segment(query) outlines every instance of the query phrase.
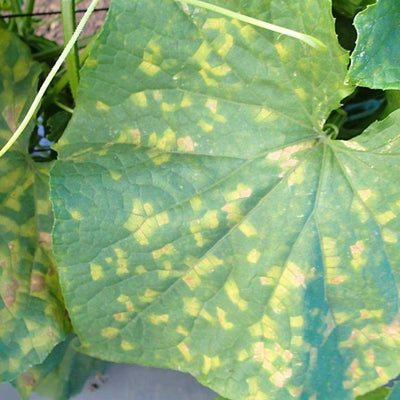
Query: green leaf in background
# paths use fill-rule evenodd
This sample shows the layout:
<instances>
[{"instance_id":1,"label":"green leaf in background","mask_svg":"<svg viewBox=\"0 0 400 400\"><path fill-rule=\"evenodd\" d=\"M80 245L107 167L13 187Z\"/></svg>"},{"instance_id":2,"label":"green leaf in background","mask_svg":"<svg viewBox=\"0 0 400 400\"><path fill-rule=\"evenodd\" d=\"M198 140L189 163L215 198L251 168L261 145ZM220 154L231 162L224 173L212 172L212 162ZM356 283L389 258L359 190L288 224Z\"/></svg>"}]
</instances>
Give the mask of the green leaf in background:
<instances>
[{"instance_id":1,"label":"green leaf in background","mask_svg":"<svg viewBox=\"0 0 400 400\"><path fill-rule=\"evenodd\" d=\"M357 13L361 11L367 6L374 3L377 0L334 0L332 1L334 10L349 17L354 17Z\"/></svg>"},{"instance_id":2,"label":"green leaf in background","mask_svg":"<svg viewBox=\"0 0 400 400\"><path fill-rule=\"evenodd\" d=\"M28 400L32 392L41 394L52 400L67 400L81 391L87 379L91 376L104 373L107 363L78 352L75 350L76 342L76 337L70 334L65 341L56 346L44 362L40 365L33 367L19 376L13 383L23 400Z\"/></svg>"},{"instance_id":3,"label":"green leaf in background","mask_svg":"<svg viewBox=\"0 0 400 400\"><path fill-rule=\"evenodd\" d=\"M394 384L394 385L390 390L390 394L386 400L396 400L400 399L400 382L398 381L397 380Z\"/></svg>"},{"instance_id":4,"label":"green leaf in background","mask_svg":"<svg viewBox=\"0 0 400 400\"><path fill-rule=\"evenodd\" d=\"M379 388L375 390L374 391L364 395L360 396L357 397L357 400L387 400L390 393L390 389L388 388Z\"/></svg>"},{"instance_id":5,"label":"green leaf in background","mask_svg":"<svg viewBox=\"0 0 400 400\"><path fill-rule=\"evenodd\" d=\"M355 25L358 33L358 37L356 47L352 55L352 61L348 76L350 83L377 89L400 89L400 48L398 44L400 41L400 28L399 24L400 16L400 8L397 0L381 0L376 3L357 15L355 21Z\"/></svg>"},{"instance_id":6,"label":"green leaf in background","mask_svg":"<svg viewBox=\"0 0 400 400\"><path fill-rule=\"evenodd\" d=\"M48 166L41 165L40 168L33 163L28 153L29 128L13 148L0 161L0 380L11 380L31 366L43 361L55 345L64 338L67 327L55 264L51 249L52 210L49 199ZM40 67L31 60L29 49L15 36L6 30L0 29L0 147L3 146L16 128L36 92L37 83Z\"/></svg>"},{"instance_id":7,"label":"green leaf in background","mask_svg":"<svg viewBox=\"0 0 400 400\"><path fill-rule=\"evenodd\" d=\"M324 121L351 89L344 85L348 57L338 45L328 0L216 1L232 10L318 37L327 45L327 52L319 52L297 41L170 0L114 0L100 38L83 73L75 114L59 146L59 160L52 171L52 199L55 211L54 246L66 303L84 352L98 358L187 371L220 394L233 400L350 399L379 387L398 374L400 367L399 301L398 296L400 253L398 232L400 228L399 141L400 113L396 113L355 139L343 142L331 140L323 131Z\"/></svg>"}]
</instances>

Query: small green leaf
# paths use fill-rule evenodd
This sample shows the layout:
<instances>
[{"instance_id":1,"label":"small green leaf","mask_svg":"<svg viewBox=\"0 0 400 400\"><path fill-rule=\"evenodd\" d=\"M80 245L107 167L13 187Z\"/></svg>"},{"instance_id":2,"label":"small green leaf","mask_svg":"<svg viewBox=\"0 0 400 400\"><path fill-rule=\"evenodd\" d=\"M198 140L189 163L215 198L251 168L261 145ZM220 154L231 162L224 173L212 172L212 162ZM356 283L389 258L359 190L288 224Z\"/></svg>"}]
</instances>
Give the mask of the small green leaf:
<instances>
[{"instance_id":1,"label":"small green leaf","mask_svg":"<svg viewBox=\"0 0 400 400\"><path fill-rule=\"evenodd\" d=\"M39 167L33 163L28 153L28 146L31 124L12 150L0 159L0 359L0 380L10 380L33 365L42 362L57 343L63 339L68 328L54 260L51 248L52 210L49 200L49 166L43 165ZM40 67L32 61L28 48L15 36L6 30L0 29L0 147L6 142L19 123L27 107L35 94Z\"/></svg>"},{"instance_id":2,"label":"small green leaf","mask_svg":"<svg viewBox=\"0 0 400 400\"><path fill-rule=\"evenodd\" d=\"M355 25L358 33L358 37L356 47L352 55L352 61L348 76L348 79L350 83L377 89L400 89L400 65L399 61L400 57L400 28L399 24L400 16L400 8L397 0L381 0L376 3L357 15L355 21Z\"/></svg>"},{"instance_id":3,"label":"small green leaf","mask_svg":"<svg viewBox=\"0 0 400 400\"><path fill-rule=\"evenodd\" d=\"M41 394L52 400L67 400L81 391L87 379L91 376L104 373L107 363L93 358L78 352L75 348L76 344L76 337L70 334L65 341L57 345L44 362L41 364L31 368L19 376L13 383L19 392L23 400L28 400L32 392Z\"/></svg>"}]
</instances>

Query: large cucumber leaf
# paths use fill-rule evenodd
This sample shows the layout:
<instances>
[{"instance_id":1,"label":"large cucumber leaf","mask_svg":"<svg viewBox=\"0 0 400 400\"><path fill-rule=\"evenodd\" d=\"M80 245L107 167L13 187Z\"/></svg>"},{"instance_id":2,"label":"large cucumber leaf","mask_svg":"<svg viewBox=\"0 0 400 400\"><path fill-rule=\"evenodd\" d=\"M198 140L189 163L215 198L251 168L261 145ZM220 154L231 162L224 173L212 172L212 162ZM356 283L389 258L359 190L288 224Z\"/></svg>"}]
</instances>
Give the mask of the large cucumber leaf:
<instances>
[{"instance_id":1,"label":"large cucumber leaf","mask_svg":"<svg viewBox=\"0 0 400 400\"><path fill-rule=\"evenodd\" d=\"M19 376L13 383L23 400L28 400L32 392L41 394L52 400L67 400L81 391L86 381L90 376L103 373L107 363L76 351L76 339L75 335L69 335L65 341L57 345L43 363L31 368Z\"/></svg>"},{"instance_id":2,"label":"large cucumber leaf","mask_svg":"<svg viewBox=\"0 0 400 400\"><path fill-rule=\"evenodd\" d=\"M101 358L188 371L223 396L235 400L294 399L348 400L384 384L400 372L400 344L398 304L400 203L399 174L399 113L370 128L365 134L349 142L332 141L323 131L324 120L350 90L344 84L348 57L337 43L329 0L216 1L230 9L313 35L324 41L328 50L321 53L295 40L169 0L115 0L96 48L82 75L82 86L73 119L59 147L59 160L52 171L52 199L56 216L53 237L65 300L84 352Z\"/></svg>"},{"instance_id":3,"label":"large cucumber leaf","mask_svg":"<svg viewBox=\"0 0 400 400\"><path fill-rule=\"evenodd\" d=\"M381 0L376 3L357 15L355 21L355 25L358 33L358 37L355 50L352 55L352 61L348 77L350 82L362 86L379 89L400 89L400 27L399 23L400 17L400 9L398 0Z\"/></svg>"},{"instance_id":4,"label":"large cucumber leaf","mask_svg":"<svg viewBox=\"0 0 400 400\"><path fill-rule=\"evenodd\" d=\"M0 159L0 380L11 380L31 366L43 361L55 345L65 337L66 322L54 259L51 248L52 211L49 199L49 167L44 165L39 167L32 162L28 153L29 131L31 124L24 135L8 153ZM32 61L28 48L15 36L6 30L0 27L0 147L3 146L16 128L36 92L37 83L40 66Z\"/></svg>"}]
</instances>

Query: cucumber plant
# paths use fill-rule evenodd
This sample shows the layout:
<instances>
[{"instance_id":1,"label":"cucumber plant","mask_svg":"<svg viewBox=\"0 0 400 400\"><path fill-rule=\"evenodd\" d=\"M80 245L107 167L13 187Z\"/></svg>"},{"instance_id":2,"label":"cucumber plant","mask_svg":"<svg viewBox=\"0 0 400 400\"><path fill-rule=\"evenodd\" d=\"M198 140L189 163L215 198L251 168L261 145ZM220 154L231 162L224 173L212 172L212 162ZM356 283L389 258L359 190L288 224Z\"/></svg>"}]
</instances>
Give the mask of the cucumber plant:
<instances>
[{"instance_id":1,"label":"cucumber plant","mask_svg":"<svg viewBox=\"0 0 400 400\"><path fill-rule=\"evenodd\" d=\"M87 371L104 368L96 359L176 369L187 372L225 398L233 400L300 400L395 399L399 387L379 389L400 373L399 267L400 192L397 179L400 168L400 113L397 109L400 74L397 55L399 6L395 0L381 0L356 14L357 41L352 56L339 45L330 0L219 1L114 0L103 28L81 72L72 119L57 145L58 160L39 171L26 152L26 131L0 160L1 238L0 246L2 319L7 322L0 334L2 379L15 381L25 399L34 388L48 386L68 351L81 353ZM16 55L17 50L27 58L27 50L11 33L3 32L15 48L0 54L7 62L1 73L2 145L17 128L36 86L35 63L30 74ZM368 3L339 1L334 4L336 18L351 18ZM49 351L72 332L78 337L58 346L58 357ZM46 244L46 262L36 260L42 245ZM57 397L51 389L42 391L56 398L68 398L72 390ZM354 100L361 93L373 93L374 99ZM348 115L362 107L361 115ZM50 201L47 179L50 168ZM354 85L377 90L356 89ZM36 189L37 179L44 189Z\"/></svg>"}]
</instances>

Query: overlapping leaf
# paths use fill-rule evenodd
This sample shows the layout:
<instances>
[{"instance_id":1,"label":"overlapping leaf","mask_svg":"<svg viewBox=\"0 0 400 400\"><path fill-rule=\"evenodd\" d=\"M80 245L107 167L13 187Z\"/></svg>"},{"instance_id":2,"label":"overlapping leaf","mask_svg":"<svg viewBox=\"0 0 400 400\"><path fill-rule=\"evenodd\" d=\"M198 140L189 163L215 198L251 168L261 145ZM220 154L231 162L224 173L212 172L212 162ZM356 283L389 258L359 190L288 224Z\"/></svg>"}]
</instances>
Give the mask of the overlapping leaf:
<instances>
[{"instance_id":1,"label":"overlapping leaf","mask_svg":"<svg viewBox=\"0 0 400 400\"><path fill-rule=\"evenodd\" d=\"M76 112L59 149L60 158L52 172L52 196L56 217L53 239L67 304L84 352L113 361L132 362L187 371L225 397L236 400L292 399L347 400L384 384L400 372L400 342L398 300L399 258L399 130L400 114L395 114L350 142L333 141L322 131L325 119L350 90L343 85L348 57L337 44L328 0L220 1L216 3L258 18L317 36L326 43L328 50L323 54L294 40L169 0L115 0L98 44L82 76L82 87Z\"/></svg>"},{"instance_id":2,"label":"overlapping leaf","mask_svg":"<svg viewBox=\"0 0 400 400\"><path fill-rule=\"evenodd\" d=\"M39 168L33 164L28 153L29 128L12 150L0 159L0 380L11 380L31 366L43 361L55 345L64 338L65 320L64 313L53 256L50 248L52 221L51 205L49 200L48 167ZM32 62L28 48L8 31L0 29L0 146L3 146L19 123L27 106L36 92L37 82L40 66Z\"/></svg>"},{"instance_id":3,"label":"overlapping leaf","mask_svg":"<svg viewBox=\"0 0 400 400\"><path fill-rule=\"evenodd\" d=\"M348 76L351 83L372 88L381 89L400 89L400 50L399 46L400 38L400 27L398 22L400 18L400 8L397 0L381 0L369 7L358 15L355 20L355 25L358 33L358 37L356 47L352 55L352 61Z\"/></svg>"},{"instance_id":4,"label":"overlapping leaf","mask_svg":"<svg viewBox=\"0 0 400 400\"><path fill-rule=\"evenodd\" d=\"M106 362L96 359L78 352L75 350L76 342L76 337L73 335L69 335L66 340L55 347L43 364L33 367L19 376L14 383L20 394L22 399L28 400L32 391L43 395L52 400L67 400L81 391L86 381L90 376L103 373L106 366Z\"/></svg>"}]
</instances>

